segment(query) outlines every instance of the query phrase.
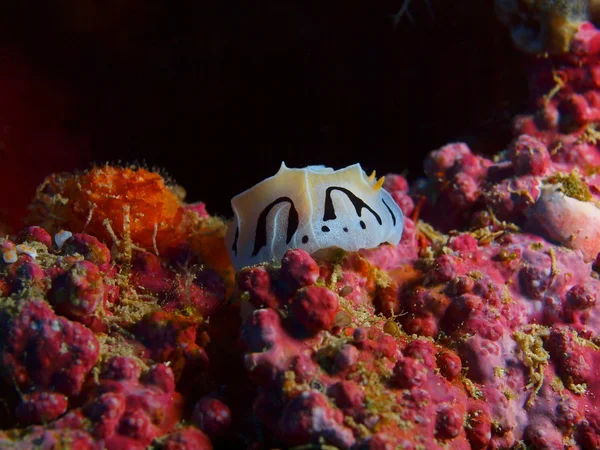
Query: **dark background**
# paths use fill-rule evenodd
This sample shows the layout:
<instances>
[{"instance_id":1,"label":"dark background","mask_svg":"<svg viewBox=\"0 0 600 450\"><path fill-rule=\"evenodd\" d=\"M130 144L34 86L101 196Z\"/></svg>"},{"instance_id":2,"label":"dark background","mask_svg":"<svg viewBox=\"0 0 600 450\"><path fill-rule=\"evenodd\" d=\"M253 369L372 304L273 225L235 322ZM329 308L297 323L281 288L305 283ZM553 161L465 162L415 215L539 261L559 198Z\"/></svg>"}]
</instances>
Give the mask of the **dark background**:
<instances>
[{"instance_id":1,"label":"dark background","mask_svg":"<svg viewBox=\"0 0 600 450\"><path fill-rule=\"evenodd\" d=\"M3 160L30 167L30 186L21 181L19 193L27 196L49 171L85 168L93 161L137 161L162 168L188 191L188 201L206 201L209 212L230 215L229 198L275 172L283 159L290 167L321 163L337 168L359 161L367 171L406 173L411 180L420 175L424 155L450 141L465 140L474 151L490 154L501 150L511 140L511 117L527 108L526 76L523 56L514 49L506 29L496 20L491 0L412 0L409 11L395 27L390 16L400 9L404 0L374 2L248 1L211 2L152 0L58 0L51 2L27 0L0 5L3 56L27 69L28 76L49 83L60 100L45 99L46 107L35 105L44 96L29 93L27 114L21 125L30 142L39 131L41 122L52 124L53 132L63 137L51 147L38 138L23 151L18 145L0 147ZM0 79L0 100L11 88ZM14 95L13 102L21 108L23 96ZM4 120L17 121L5 107Z\"/></svg>"}]
</instances>

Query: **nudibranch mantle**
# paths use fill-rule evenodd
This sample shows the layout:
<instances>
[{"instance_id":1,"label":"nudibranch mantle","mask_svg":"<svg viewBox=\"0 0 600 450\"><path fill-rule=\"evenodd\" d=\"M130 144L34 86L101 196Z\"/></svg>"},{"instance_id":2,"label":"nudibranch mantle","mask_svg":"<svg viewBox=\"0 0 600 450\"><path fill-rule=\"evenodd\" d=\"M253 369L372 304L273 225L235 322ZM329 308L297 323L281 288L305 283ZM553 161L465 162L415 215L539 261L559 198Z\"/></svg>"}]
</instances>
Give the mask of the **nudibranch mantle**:
<instances>
[{"instance_id":1,"label":"nudibranch mantle","mask_svg":"<svg viewBox=\"0 0 600 450\"><path fill-rule=\"evenodd\" d=\"M231 199L234 218L227 231L226 242L234 268L238 270L245 266L280 260L288 249L300 248L310 253L329 247L339 247L347 251L357 251L361 249L373 248L384 242L397 245L401 239L404 221L402 212L389 193L382 188L383 179L376 181L373 175L369 178L358 163L338 170L322 166L308 166L304 168L288 168L283 161L277 173Z\"/></svg>"}]
</instances>

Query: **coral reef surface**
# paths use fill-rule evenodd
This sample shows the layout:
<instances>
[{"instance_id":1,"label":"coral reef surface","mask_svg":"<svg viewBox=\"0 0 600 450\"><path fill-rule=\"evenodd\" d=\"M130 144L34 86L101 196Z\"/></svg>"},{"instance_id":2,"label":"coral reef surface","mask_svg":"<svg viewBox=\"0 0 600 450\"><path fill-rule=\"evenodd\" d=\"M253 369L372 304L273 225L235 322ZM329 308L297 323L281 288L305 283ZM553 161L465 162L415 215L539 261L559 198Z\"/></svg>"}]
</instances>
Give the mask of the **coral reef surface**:
<instances>
[{"instance_id":1,"label":"coral reef surface","mask_svg":"<svg viewBox=\"0 0 600 450\"><path fill-rule=\"evenodd\" d=\"M225 220L209 215L204 204L186 204L184 190L157 173L138 167L99 166L81 173L53 174L38 189L25 230L1 239L0 278L1 448L177 449L245 448L394 449L600 449L600 169L597 123L600 117L600 31L584 20L575 28L566 53L537 61L531 75L535 113L515 118L515 139L491 159L474 154L465 143L451 143L431 153L424 163L426 177L410 185L403 176L389 174L384 186L406 216L401 243L352 252L330 247L310 254L300 249L289 249L278 264L261 263L233 272L224 243Z\"/></svg>"}]
</instances>

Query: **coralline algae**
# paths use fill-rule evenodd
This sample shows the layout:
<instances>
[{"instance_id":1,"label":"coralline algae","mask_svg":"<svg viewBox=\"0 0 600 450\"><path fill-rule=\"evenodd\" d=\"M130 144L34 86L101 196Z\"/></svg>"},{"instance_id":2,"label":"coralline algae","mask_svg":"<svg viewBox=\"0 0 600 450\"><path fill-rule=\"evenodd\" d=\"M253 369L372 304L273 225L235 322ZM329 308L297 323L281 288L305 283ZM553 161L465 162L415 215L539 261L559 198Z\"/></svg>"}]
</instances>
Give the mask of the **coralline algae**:
<instances>
[{"instance_id":1,"label":"coralline algae","mask_svg":"<svg viewBox=\"0 0 600 450\"><path fill-rule=\"evenodd\" d=\"M405 221L401 243L351 253L329 247L311 255L300 249L287 250L280 263L244 267L234 277L224 244L225 222L209 215L203 204L187 205L180 191L156 174L140 169L105 166L80 174L51 175L38 190L28 228L2 240L0 264L0 348L2 399L0 446L14 448L129 448L200 449L220 448L459 449L595 449L600 447L600 240L598 221L600 186L596 122L600 114L598 71L600 32L585 21L570 36L570 52L536 62L532 75L532 98L538 112L515 119L515 139L492 159L473 154L465 143L452 143L431 153L424 163L427 177L411 186L399 175L387 175L385 188L404 212Z\"/></svg>"}]
</instances>

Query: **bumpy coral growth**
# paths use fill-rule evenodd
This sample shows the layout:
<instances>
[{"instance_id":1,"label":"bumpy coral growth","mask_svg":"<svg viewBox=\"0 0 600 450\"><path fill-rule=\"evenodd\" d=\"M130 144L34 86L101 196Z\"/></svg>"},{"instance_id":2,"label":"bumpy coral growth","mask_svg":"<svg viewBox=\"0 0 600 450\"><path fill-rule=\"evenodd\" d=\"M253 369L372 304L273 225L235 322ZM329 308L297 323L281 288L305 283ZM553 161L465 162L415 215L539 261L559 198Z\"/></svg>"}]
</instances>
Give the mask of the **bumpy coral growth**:
<instances>
[{"instance_id":1,"label":"bumpy coral growth","mask_svg":"<svg viewBox=\"0 0 600 450\"><path fill-rule=\"evenodd\" d=\"M424 248L421 258L399 258L385 272L373 264L393 249L386 247L356 255L338 256L336 263L303 255L305 267L320 265L320 277L313 281L289 280L284 268L247 268L240 273L239 288L251 306L242 336L247 349L245 361L252 380L260 387L253 408L277 439L291 446L323 441L341 448L378 448L384 444L397 448L508 448L522 441L547 449L566 438L586 448L580 435L593 417L593 399L599 394L597 382L600 348L593 342L598 335L599 311L595 308L600 282L590 276L590 267L577 253L526 234L508 230L485 243L477 242L471 233L460 233ZM337 311L316 307L310 310L314 319L307 323L303 306L308 292L324 291L337 299ZM563 426L562 404L577 412L578 419ZM382 297L387 297L387 317L375 314ZM314 323L324 324L315 335ZM395 305L401 314L391 313ZM302 255L295 250L295 260Z\"/></svg>"},{"instance_id":2,"label":"bumpy coral growth","mask_svg":"<svg viewBox=\"0 0 600 450\"><path fill-rule=\"evenodd\" d=\"M538 112L535 116L520 116L515 123L517 137L508 149L501 153L492 161L472 154L464 144L452 144L432 153L425 165L430 181L424 189L439 189L441 196L439 205L447 216L442 224L439 216L430 218L427 206L424 215L444 231L467 226L487 226L498 219L505 220L572 249L581 251L586 262L593 260L600 250L600 235L596 224L600 217L600 211L598 207L600 154L596 148L597 138L596 121L600 116L594 99L599 95L596 73L600 51L600 35L590 23L584 23L578 29L571 44L572 52L567 55L538 63L532 77Z\"/></svg>"},{"instance_id":3,"label":"bumpy coral growth","mask_svg":"<svg viewBox=\"0 0 600 450\"><path fill-rule=\"evenodd\" d=\"M104 364L100 375L88 395L88 399L82 407L73 409L59 419L51 423L46 430L40 426L31 427L14 434L20 439L16 442L6 437L0 437L0 444L24 448L36 441L47 446L52 446L57 440L57 434L74 435L81 441L82 448L130 449L145 449L156 438L173 429L181 415L181 396L175 390L175 383L172 371L163 364L153 366L140 378L141 368L136 360L128 357L113 357ZM200 431L196 430L200 440L206 441L204 448L211 448L207 438ZM45 398L38 408L43 408L52 401Z\"/></svg>"},{"instance_id":4,"label":"bumpy coral growth","mask_svg":"<svg viewBox=\"0 0 600 450\"><path fill-rule=\"evenodd\" d=\"M164 249L164 257L148 252L130 242L125 245L114 240L110 227L98 236L55 228L52 234L40 226L30 226L13 237L0 239L0 330L1 400L8 414L0 416L3 428L18 427L0 435L0 446L15 448L73 446L77 448L142 449L152 445L165 448L212 449L209 437L198 427L179 428L184 412L183 392L190 393L189 402L194 402L212 384L206 379L202 388L193 390L193 384L207 375L209 361L204 348L209 344L208 317L222 307L226 296L225 281L214 271L203 266L201 256L186 242ZM100 203L95 208L99 217L108 217L112 223L117 210ZM227 405L208 405L203 409L208 418L221 413ZM66 223L76 223L76 218L63 211ZM175 383L185 373L188 383ZM132 236L146 236L134 227ZM220 432L227 430L228 421L222 423ZM218 428L216 423L209 428L211 433ZM145 231L155 229L151 223Z\"/></svg>"}]
</instances>

